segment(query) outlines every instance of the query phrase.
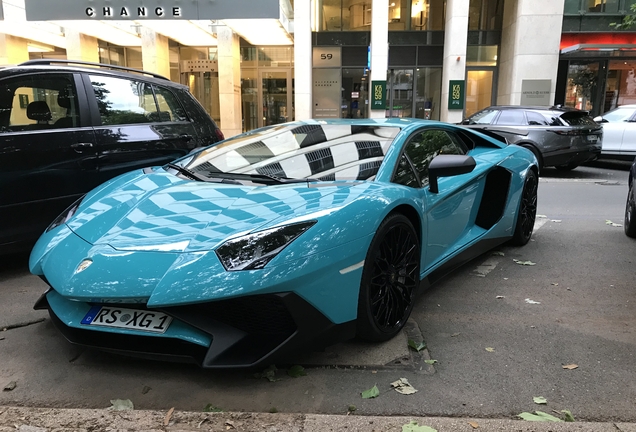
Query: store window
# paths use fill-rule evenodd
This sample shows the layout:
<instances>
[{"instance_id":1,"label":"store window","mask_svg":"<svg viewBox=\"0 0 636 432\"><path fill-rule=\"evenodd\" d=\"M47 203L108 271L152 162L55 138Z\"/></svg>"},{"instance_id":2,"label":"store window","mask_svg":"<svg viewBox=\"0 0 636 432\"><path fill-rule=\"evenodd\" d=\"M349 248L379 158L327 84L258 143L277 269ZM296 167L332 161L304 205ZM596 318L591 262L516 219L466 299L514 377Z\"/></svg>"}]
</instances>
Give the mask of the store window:
<instances>
[{"instance_id":1,"label":"store window","mask_svg":"<svg viewBox=\"0 0 636 432\"><path fill-rule=\"evenodd\" d=\"M587 111L596 111L598 106L597 95L597 83L599 76L599 62L573 61L569 63L568 72L565 105Z\"/></svg>"},{"instance_id":2,"label":"store window","mask_svg":"<svg viewBox=\"0 0 636 432\"><path fill-rule=\"evenodd\" d=\"M370 31L371 27L372 5L372 0L316 0L315 19L313 27L315 31ZM445 0L389 0L388 10L389 31L432 30L443 30L445 21Z\"/></svg>"},{"instance_id":3,"label":"store window","mask_svg":"<svg viewBox=\"0 0 636 432\"><path fill-rule=\"evenodd\" d=\"M636 0L565 0L564 10L564 14L574 15L592 13L623 14L630 11L631 4L636 4Z\"/></svg>"},{"instance_id":4,"label":"store window","mask_svg":"<svg viewBox=\"0 0 636 432\"><path fill-rule=\"evenodd\" d=\"M621 105L633 104L636 103L636 61L632 60L616 60L609 62L606 85L604 95L604 104L601 112L607 112Z\"/></svg>"},{"instance_id":5,"label":"store window","mask_svg":"<svg viewBox=\"0 0 636 432\"><path fill-rule=\"evenodd\" d=\"M586 11L591 12L616 13L620 12L619 11L619 0L587 0L587 5Z\"/></svg>"}]
</instances>

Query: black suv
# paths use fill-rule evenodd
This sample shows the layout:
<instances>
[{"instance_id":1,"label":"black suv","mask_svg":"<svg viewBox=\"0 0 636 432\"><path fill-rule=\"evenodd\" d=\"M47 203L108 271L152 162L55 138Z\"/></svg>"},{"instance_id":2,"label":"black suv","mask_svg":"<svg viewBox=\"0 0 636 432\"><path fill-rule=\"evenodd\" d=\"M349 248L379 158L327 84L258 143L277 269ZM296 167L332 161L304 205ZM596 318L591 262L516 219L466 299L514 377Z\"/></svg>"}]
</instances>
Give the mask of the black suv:
<instances>
[{"instance_id":1,"label":"black suv","mask_svg":"<svg viewBox=\"0 0 636 432\"><path fill-rule=\"evenodd\" d=\"M464 120L461 124L488 132L492 132L504 138L510 143L525 147L534 152L541 167L553 166L560 170L570 170L575 168L579 165L596 159L600 155L602 142L602 126L596 123L586 111L561 106L547 107L517 106L491 106L476 113Z\"/></svg>"},{"instance_id":2,"label":"black suv","mask_svg":"<svg viewBox=\"0 0 636 432\"><path fill-rule=\"evenodd\" d=\"M130 170L155 165L162 165L188 153L195 148L208 145L223 139L221 131L186 87L159 75L117 66L60 60L33 60L19 65L0 69L0 220L0 254L12 253L29 248L51 221L83 194L105 181Z\"/></svg>"}]
</instances>

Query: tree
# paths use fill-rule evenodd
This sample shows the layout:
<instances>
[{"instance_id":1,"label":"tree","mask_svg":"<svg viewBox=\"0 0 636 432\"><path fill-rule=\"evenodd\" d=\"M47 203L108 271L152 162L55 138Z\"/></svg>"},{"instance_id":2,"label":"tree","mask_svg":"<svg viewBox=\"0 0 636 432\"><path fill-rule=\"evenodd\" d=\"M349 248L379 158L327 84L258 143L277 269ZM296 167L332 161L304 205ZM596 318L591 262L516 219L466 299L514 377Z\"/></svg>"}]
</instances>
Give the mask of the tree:
<instances>
[{"instance_id":1,"label":"tree","mask_svg":"<svg viewBox=\"0 0 636 432\"><path fill-rule=\"evenodd\" d=\"M631 14L626 14L621 23L610 23L610 27L612 27L618 30L625 30L629 29L636 24L636 2L630 5Z\"/></svg>"}]
</instances>

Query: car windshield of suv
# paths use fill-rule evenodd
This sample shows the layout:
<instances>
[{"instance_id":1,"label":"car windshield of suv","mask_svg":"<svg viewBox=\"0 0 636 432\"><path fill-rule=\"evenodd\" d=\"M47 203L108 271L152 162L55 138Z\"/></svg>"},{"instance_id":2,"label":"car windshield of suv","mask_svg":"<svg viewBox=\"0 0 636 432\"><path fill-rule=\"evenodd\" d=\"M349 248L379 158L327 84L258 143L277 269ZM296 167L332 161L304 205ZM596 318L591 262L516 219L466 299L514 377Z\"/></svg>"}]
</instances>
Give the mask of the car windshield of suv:
<instances>
[{"instance_id":1,"label":"car windshield of suv","mask_svg":"<svg viewBox=\"0 0 636 432\"><path fill-rule=\"evenodd\" d=\"M631 118L634 113L635 109L633 108L620 108L620 107L606 113L602 115L604 121L611 122L621 122L626 121Z\"/></svg>"},{"instance_id":2,"label":"car windshield of suv","mask_svg":"<svg viewBox=\"0 0 636 432\"><path fill-rule=\"evenodd\" d=\"M228 139L217 145L210 146L199 152L177 161L176 165L187 170L198 178L229 178L236 180L255 178L291 179L340 180L366 180L374 178L387 151L400 131L400 127L350 124L297 124L272 126L263 128Z\"/></svg>"},{"instance_id":3,"label":"car windshield of suv","mask_svg":"<svg viewBox=\"0 0 636 432\"><path fill-rule=\"evenodd\" d=\"M596 123L586 112L574 111L566 111L560 116L562 120L566 122L569 126L583 126L596 125Z\"/></svg>"},{"instance_id":4,"label":"car windshield of suv","mask_svg":"<svg viewBox=\"0 0 636 432\"><path fill-rule=\"evenodd\" d=\"M494 118L499 111L491 109L485 109L471 116L462 122L462 124L491 124Z\"/></svg>"}]
</instances>

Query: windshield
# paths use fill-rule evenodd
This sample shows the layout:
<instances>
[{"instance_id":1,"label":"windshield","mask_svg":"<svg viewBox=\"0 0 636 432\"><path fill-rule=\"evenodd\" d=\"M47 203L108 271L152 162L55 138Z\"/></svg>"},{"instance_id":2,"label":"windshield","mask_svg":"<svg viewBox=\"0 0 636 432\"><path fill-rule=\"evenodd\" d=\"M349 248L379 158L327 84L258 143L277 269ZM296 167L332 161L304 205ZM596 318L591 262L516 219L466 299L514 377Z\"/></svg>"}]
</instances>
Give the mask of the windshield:
<instances>
[{"instance_id":1,"label":"windshield","mask_svg":"<svg viewBox=\"0 0 636 432\"><path fill-rule=\"evenodd\" d=\"M485 109L471 116L463 121L462 124L491 124L494 118L499 111L492 109Z\"/></svg>"},{"instance_id":2,"label":"windshield","mask_svg":"<svg viewBox=\"0 0 636 432\"><path fill-rule=\"evenodd\" d=\"M608 122L622 122L628 120L634 113L634 108L617 108L602 115L604 121L605 120Z\"/></svg>"},{"instance_id":3,"label":"windshield","mask_svg":"<svg viewBox=\"0 0 636 432\"><path fill-rule=\"evenodd\" d=\"M198 175L210 177L224 173L271 176L286 179L350 180L371 180L376 174L388 149L399 132L399 127L347 124L288 124L263 128L228 139L181 160L177 164Z\"/></svg>"}]
</instances>

